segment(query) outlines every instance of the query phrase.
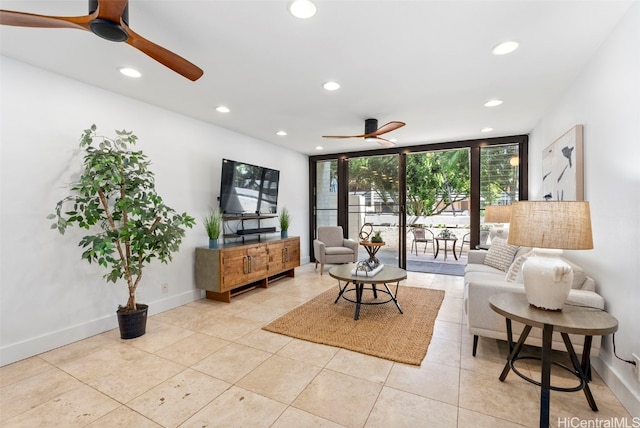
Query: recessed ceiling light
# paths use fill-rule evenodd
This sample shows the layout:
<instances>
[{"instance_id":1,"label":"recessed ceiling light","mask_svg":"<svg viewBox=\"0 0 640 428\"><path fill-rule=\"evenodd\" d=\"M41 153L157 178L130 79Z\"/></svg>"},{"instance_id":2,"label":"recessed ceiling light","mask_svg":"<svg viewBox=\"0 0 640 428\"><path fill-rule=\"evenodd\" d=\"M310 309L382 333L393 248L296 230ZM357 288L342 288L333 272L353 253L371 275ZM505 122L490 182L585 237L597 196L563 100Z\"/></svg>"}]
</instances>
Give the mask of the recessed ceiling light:
<instances>
[{"instance_id":1,"label":"recessed ceiling light","mask_svg":"<svg viewBox=\"0 0 640 428\"><path fill-rule=\"evenodd\" d=\"M298 18L305 19L309 18L315 15L317 10L316 5L312 1L308 0L294 0L289 6L289 10L292 15Z\"/></svg>"},{"instance_id":2,"label":"recessed ceiling light","mask_svg":"<svg viewBox=\"0 0 640 428\"><path fill-rule=\"evenodd\" d=\"M337 82L331 81L329 81L325 83L324 82L323 87L324 89L330 91L334 91L340 88L340 86Z\"/></svg>"},{"instance_id":3,"label":"recessed ceiling light","mask_svg":"<svg viewBox=\"0 0 640 428\"><path fill-rule=\"evenodd\" d=\"M493 131L493 128L491 127L486 127L479 130L484 133L485 133Z\"/></svg>"},{"instance_id":4,"label":"recessed ceiling light","mask_svg":"<svg viewBox=\"0 0 640 428\"><path fill-rule=\"evenodd\" d=\"M126 76L134 78L138 78L142 76L142 74L137 70L132 68L124 67L119 69L120 73L121 73Z\"/></svg>"},{"instance_id":5,"label":"recessed ceiling light","mask_svg":"<svg viewBox=\"0 0 640 428\"><path fill-rule=\"evenodd\" d=\"M323 147L321 146L317 146L316 145L315 150L319 150L317 151L322 150L323 150Z\"/></svg>"},{"instance_id":6,"label":"recessed ceiling light","mask_svg":"<svg viewBox=\"0 0 640 428\"><path fill-rule=\"evenodd\" d=\"M495 55L505 55L511 53L517 49L519 45L519 43L514 41L507 41L502 43L501 43L493 48L492 53Z\"/></svg>"},{"instance_id":7,"label":"recessed ceiling light","mask_svg":"<svg viewBox=\"0 0 640 428\"><path fill-rule=\"evenodd\" d=\"M221 113L229 113L230 111L230 109L228 107L224 106L218 106L217 108L216 106L216 111L217 111Z\"/></svg>"},{"instance_id":8,"label":"recessed ceiling light","mask_svg":"<svg viewBox=\"0 0 640 428\"><path fill-rule=\"evenodd\" d=\"M483 105L486 107L493 107L501 105L504 102L501 100L497 99L493 99L488 101Z\"/></svg>"},{"instance_id":9,"label":"recessed ceiling light","mask_svg":"<svg viewBox=\"0 0 640 428\"><path fill-rule=\"evenodd\" d=\"M388 140L392 142L394 143L397 143L398 140L396 138L392 138Z\"/></svg>"},{"instance_id":10,"label":"recessed ceiling light","mask_svg":"<svg viewBox=\"0 0 640 428\"><path fill-rule=\"evenodd\" d=\"M282 130L280 130L276 132L276 135L281 136L286 136L287 134L287 132Z\"/></svg>"}]
</instances>

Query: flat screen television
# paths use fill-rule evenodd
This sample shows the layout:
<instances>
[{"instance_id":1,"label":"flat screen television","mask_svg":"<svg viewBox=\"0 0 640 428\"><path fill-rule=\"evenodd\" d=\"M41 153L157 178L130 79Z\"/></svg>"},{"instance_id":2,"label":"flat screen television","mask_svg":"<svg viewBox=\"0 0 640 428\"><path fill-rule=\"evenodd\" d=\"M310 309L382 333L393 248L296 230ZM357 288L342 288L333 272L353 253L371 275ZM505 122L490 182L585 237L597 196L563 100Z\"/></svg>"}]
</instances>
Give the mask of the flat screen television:
<instances>
[{"instance_id":1,"label":"flat screen television","mask_svg":"<svg viewBox=\"0 0 640 428\"><path fill-rule=\"evenodd\" d=\"M231 160L223 159L222 164L220 199L220 208L223 213L229 215L258 214L276 214L279 180L279 171L272 169Z\"/></svg>"}]
</instances>

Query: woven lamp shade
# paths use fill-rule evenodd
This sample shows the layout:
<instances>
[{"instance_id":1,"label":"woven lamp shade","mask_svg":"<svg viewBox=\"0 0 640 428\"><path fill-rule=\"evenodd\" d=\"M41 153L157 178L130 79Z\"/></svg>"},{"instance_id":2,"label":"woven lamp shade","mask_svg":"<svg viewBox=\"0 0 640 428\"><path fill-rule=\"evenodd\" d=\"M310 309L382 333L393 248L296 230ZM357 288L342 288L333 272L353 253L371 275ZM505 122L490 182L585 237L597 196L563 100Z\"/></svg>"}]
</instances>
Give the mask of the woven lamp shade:
<instances>
[{"instance_id":1,"label":"woven lamp shade","mask_svg":"<svg viewBox=\"0 0 640 428\"><path fill-rule=\"evenodd\" d=\"M490 205L485 207L484 223L510 223L511 209L512 211L511 205Z\"/></svg>"},{"instance_id":2,"label":"woven lamp shade","mask_svg":"<svg viewBox=\"0 0 640 428\"><path fill-rule=\"evenodd\" d=\"M593 249L593 243L589 203L585 201L519 201L512 204L510 228L508 239L508 244L528 247L575 250Z\"/></svg>"}]
</instances>

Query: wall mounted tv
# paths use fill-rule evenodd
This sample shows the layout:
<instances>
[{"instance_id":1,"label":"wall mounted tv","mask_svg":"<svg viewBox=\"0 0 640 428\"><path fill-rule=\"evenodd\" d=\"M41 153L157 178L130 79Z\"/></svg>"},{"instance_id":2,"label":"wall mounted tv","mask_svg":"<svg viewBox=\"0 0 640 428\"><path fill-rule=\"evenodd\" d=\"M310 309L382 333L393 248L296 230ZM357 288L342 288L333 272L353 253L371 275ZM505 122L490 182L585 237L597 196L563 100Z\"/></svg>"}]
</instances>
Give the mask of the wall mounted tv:
<instances>
[{"instance_id":1,"label":"wall mounted tv","mask_svg":"<svg viewBox=\"0 0 640 428\"><path fill-rule=\"evenodd\" d=\"M224 214L233 215L256 214L260 215L277 213L277 203L279 180L279 171L267 168L231 160L223 159L220 196L220 209Z\"/></svg>"}]
</instances>

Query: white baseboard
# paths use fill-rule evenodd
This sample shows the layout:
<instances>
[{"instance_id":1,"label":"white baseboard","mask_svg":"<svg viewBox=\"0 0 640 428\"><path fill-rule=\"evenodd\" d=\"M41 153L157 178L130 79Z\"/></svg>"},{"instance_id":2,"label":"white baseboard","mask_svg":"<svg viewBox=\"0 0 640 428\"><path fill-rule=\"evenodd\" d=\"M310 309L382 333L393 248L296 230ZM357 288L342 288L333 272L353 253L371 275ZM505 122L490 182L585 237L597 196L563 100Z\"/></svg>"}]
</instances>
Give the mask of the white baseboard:
<instances>
[{"instance_id":1,"label":"white baseboard","mask_svg":"<svg viewBox=\"0 0 640 428\"><path fill-rule=\"evenodd\" d=\"M93 336L118 327L116 313L40 336L32 338L0 348L0 366L2 366L49 351L68 344ZM153 302L148 303L149 307L148 315L154 315L203 298L203 290L195 289L186 292Z\"/></svg>"},{"instance_id":2,"label":"white baseboard","mask_svg":"<svg viewBox=\"0 0 640 428\"><path fill-rule=\"evenodd\" d=\"M607 364L604 360L599 357L591 359L592 367L600 376L609 388L633 418L640 418L640 396L635 394L630 386L624 378L613 368Z\"/></svg>"}]
</instances>

